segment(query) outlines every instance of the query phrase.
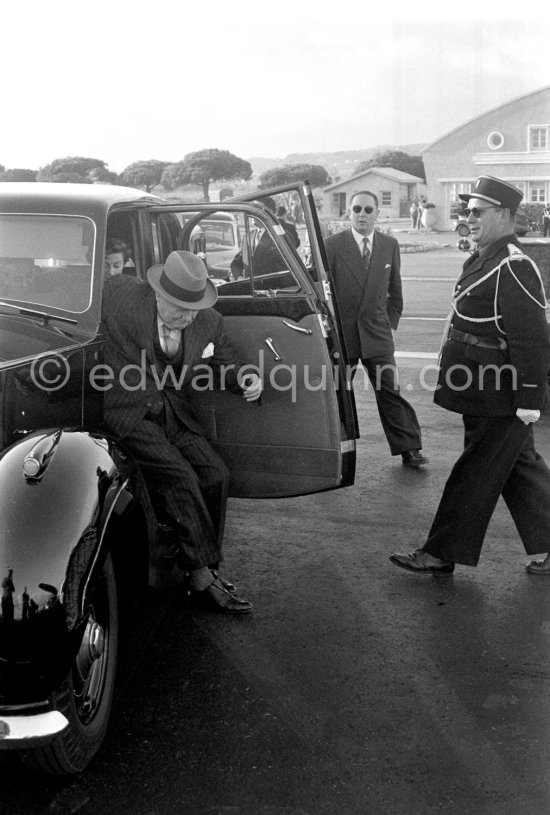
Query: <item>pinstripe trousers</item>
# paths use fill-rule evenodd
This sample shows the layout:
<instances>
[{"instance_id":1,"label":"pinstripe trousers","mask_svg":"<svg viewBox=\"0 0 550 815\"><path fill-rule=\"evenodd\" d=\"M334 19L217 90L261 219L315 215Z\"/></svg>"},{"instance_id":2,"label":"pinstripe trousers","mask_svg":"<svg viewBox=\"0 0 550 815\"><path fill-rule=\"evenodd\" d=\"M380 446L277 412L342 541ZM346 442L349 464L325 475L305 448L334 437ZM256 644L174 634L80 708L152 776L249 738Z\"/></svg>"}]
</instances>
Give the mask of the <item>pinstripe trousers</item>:
<instances>
[{"instance_id":1,"label":"pinstripe trousers","mask_svg":"<svg viewBox=\"0 0 550 815\"><path fill-rule=\"evenodd\" d=\"M169 401L165 398L163 411L157 416L147 415L121 440L130 451L140 467L155 507L165 513L176 526L182 553L182 566L190 571L205 566L216 566L220 560L229 481L229 472L224 462L204 437L190 430L177 419L170 406Z\"/></svg>"}]
</instances>

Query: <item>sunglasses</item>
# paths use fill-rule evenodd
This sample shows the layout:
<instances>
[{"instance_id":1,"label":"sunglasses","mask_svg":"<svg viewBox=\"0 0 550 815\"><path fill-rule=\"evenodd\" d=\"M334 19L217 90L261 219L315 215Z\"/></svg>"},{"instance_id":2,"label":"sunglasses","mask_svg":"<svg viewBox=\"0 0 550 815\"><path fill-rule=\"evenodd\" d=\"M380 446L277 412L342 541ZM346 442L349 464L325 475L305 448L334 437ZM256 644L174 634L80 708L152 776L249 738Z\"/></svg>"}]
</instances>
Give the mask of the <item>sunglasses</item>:
<instances>
[{"instance_id":1,"label":"sunglasses","mask_svg":"<svg viewBox=\"0 0 550 815\"><path fill-rule=\"evenodd\" d=\"M464 214L467 218L471 215L476 219L480 218L482 212L493 209L499 209L502 207L492 206L481 208L475 207L471 208L464 208Z\"/></svg>"},{"instance_id":2,"label":"sunglasses","mask_svg":"<svg viewBox=\"0 0 550 815\"><path fill-rule=\"evenodd\" d=\"M359 205L352 205L352 210L355 214L359 214L363 209L365 213L371 215L374 211L374 207L372 206L366 206L362 207Z\"/></svg>"}]
</instances>

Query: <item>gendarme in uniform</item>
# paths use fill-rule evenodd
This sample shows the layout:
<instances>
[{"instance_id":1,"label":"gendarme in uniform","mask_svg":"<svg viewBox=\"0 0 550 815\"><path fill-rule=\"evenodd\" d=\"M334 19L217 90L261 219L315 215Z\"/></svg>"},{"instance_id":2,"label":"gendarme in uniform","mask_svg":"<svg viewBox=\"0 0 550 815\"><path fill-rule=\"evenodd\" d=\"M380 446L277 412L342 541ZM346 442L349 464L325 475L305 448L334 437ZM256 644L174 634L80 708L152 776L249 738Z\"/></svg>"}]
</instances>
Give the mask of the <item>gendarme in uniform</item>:
<instances>
[{"instance_id":1,"label":"gendarme in uniform","mask_svg":"<svg viewBox=\"0 0 550 815\"><path fill-rule=\"evenodd\" d=\"M477 566L485 534L500 494L504 498L528 554L548 553L550 546L550 469L534 448L533 425L545 403L550 356L549 333L545 310L546 301L540 273L533 261L524 253L514 233L514 216L523 195L515 186L485 175L477 180L471 193L459 196L468 203L468 222L479 249L467 260L454 289L451 311L442 344L435 403L463 415L465 431L464 450L450 474L425 545L412 553L392 555L392 563L415 572L450 573L456 563ZM550 575L550 558L529 564L528 571Z\"/></svg>"}]
</instances>

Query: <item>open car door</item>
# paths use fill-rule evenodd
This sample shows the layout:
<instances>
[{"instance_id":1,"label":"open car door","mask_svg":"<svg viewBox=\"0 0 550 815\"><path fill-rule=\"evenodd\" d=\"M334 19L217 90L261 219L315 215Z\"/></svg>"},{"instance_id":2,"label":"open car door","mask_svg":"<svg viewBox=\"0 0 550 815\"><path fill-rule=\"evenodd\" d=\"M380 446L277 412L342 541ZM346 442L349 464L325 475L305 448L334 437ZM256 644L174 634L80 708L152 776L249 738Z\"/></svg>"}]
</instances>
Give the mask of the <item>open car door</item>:
<instances>
[{"instance_id":1,"label":"open car door","mask_svg":"<svg viewBox=\"0 0 550 815\"><path fill-rule=\"evenodd\" d=\"M219 204L167 205L152 208L154 244L158 264L175 248L190 250L201 228L206 238L200 244L209 272L218 289L217 310L223 314L227 336L243 362L249 363L261 376L264 388L260 404L248 402L226 391L195 388L188 396L212 443L225 460L231 472L231 495L238 497L284 497L352 485L355 469L356 413L335 313L330 305L318 222L308 197L308 184L299 188L284 187L271 192L276 195L298 194L305 220L297 225L298 246L268 209L260 204L231 200ZM222 263L219 246L221 231L212 239L213 225L230 221L234 222L239 245L231 258Z\"/></svg>"}]
</instances>

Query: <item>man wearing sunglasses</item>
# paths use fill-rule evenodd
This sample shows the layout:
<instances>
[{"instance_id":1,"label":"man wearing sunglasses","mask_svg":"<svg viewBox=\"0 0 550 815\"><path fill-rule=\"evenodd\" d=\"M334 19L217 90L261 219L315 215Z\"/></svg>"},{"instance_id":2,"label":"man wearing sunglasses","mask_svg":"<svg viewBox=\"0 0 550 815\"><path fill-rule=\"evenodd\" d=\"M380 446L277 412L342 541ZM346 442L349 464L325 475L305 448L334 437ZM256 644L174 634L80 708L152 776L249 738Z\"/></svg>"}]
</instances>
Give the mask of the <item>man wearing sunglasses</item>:
<instances>
[{"instance_id":1,"label":"man wearing sunglasses","mask_svg":"<svg viewBox=\"0 0 550 815\"><path fill-rule=\"evenodd\" d=\"M350 203L351 228L326 238L326 247L350 365L354 373L360 359L374 389L380 418L392 455L401 455L404 466L419 469L429 461L422 453L421 432L416 414L411 405L401 396L397 378L393 332L397 329L403 308L399 245L394 238L374 230L379 204L377 196L369 191L360 191L353 194Z\"/></svg>"},{"instance_id":2,"label":"man wearing sunglasses","mask_svg":"<svg viewBox=\"0 0 550 815\"><path fill-rule=\"evenodd\" d=\"M545 294L539 271L529 257L525 255L514 232L515 214L523 194L514 186L491 176L480 176L471 193L459 196L467 202L468 221L477 250L469 257L455 286L447 330L443 339L435 403L464 416L464 450L448 478L425 546L410 553L392 555L390 559L397 566L417 573L450 574L456 563L476 567L486 532L498 500L502 496L512 516L527 554L544 553L545 557L526 564L528 573L550 576L550 469L535 449L533 427L546 401L550 350Z\"/></svg>"}]
</instances>

